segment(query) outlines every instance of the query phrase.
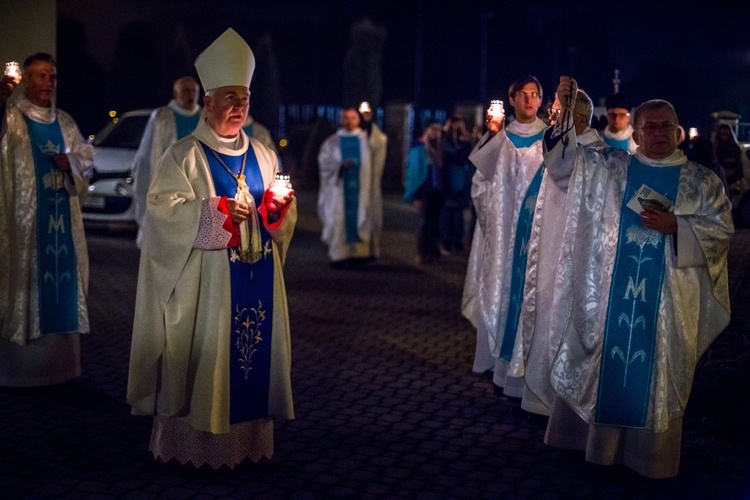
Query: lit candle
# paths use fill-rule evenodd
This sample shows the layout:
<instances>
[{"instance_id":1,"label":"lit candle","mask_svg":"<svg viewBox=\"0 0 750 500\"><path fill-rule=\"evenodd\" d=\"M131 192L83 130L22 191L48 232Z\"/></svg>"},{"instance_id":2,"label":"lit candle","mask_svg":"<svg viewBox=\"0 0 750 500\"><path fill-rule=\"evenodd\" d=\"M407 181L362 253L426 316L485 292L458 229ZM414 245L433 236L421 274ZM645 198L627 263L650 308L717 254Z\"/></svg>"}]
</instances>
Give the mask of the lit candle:
<instances>
[{"instance_id":1,"label":"lit candle","mask_svg":"<svg viewBox=\"0 0 750 500\"><path fill-rule=\"evenodd\" d=\"M698 135L698 131L696 127L690 127L689 130L689 139L691 140L695 139Z\"/></svg>"},{"instance_id":2,"label":"lit candle","mask_svg":"<svg viewBox=\"0 0 750 500\"><path fill-rule=\"evenodd\" d=\"M498 119L505 114L504 113L503 102L500 100L491 100L488 112L494 119Z\"/></svg>"},{"instance_id":3,"label":"lit candle","mask_svg":"<svg viewBox=\"0 0 750 500\"><path fill-rule=\"evenodd\" d=\"M290 175L279 172L275 174L275 178L273 183L270 188L271 193L273 194L274 198L286 198L292 190L292 187L290 179Z\"/></svg>"},{"instance_id":4,"label":"lit candle","mask_svg":"<svg viewBox=\"0 0 750 500\"><path fill-rule=\"evenodd\" d=\"M359 108L359 112L363 114L366 113L371 112L371 109L369 104L367 101L363 101L360 105Z\"/></svg>"},{"instance_id":5,"label":"lit candle","mask_svg":"<svg viewBox=\"0 0 750 500\"><path fill-rule=\"evenodd\" d=\"M16 84L20 81L21 77L19 63L16 61L6 62L6 67L4 72L5 76L12 77Z\"/></svg>"}]
</instances>

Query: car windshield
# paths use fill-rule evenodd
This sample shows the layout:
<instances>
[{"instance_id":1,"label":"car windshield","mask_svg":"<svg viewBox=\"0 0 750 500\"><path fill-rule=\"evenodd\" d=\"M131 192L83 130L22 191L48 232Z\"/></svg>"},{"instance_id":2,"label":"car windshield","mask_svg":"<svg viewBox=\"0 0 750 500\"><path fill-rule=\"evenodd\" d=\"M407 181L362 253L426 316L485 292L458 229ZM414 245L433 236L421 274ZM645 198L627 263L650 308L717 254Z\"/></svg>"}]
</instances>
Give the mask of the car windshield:
<instances>
[{"instance_id":1,"label":"car windshield","mask_svg":"<svg viewBox=\"0 0 750 500\"><path fill-rule=\"evenodd\" d=\"M137 149L139 144L149 117L148 115L133 115L122 119L116 124L110 125L97 135L92 144L97 147L102 147L132 149Z\"/></svg>"}]
</instances>

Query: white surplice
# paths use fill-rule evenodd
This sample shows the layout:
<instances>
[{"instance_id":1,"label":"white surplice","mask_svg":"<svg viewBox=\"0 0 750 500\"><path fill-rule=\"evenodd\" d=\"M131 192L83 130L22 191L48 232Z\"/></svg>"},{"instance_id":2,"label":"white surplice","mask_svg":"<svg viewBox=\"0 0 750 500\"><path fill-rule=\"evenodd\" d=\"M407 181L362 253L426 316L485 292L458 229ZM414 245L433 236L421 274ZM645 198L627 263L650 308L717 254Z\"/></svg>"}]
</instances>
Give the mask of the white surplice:
<instances>
[{"instance_id":1,"label":"white surplice","mask_svg":"<svg viewBox=\"0 0 750 500\"><path fill-rule=\"evenodd\" d=\"M545 169L537 199L529 242L523 303L513 355L507 374L513 377L523 377L525 382L521 405L522 409L547 416L555 395L549 382L549 373L561 339L551 336L549 326L555 281L560 253L560 243L565 225L568 177L553 179ZM607 147L594 129L588 128L577 135L578 143L587 147L602 148Z\"/></svg>"},{"instance_id":2,"label":"white surplice","mask_svg":"<svg viewBox=\"0 0 750 500\"><path fill-rule=\"evenodd\" d=\"M540 139L528 147L516 148L503 130L490 139L485 135L468 158L477 169L472 181L472 198L477 214L477 221L470 254L462 301L462 313L477 329L477 349L475 354L474 371L486 371L491 363L494 367L493 382L504 389L507 395L520 397L523 389L522 379L506 380L508 363L498 359L508 308L511 277L512 257L518 217L528 188L542 163L542 143ZM528 125L514 121L507 126L507 131L522 137L534 136L546 128L544 121L537 119Z\"/></svg>"}]
</instances>

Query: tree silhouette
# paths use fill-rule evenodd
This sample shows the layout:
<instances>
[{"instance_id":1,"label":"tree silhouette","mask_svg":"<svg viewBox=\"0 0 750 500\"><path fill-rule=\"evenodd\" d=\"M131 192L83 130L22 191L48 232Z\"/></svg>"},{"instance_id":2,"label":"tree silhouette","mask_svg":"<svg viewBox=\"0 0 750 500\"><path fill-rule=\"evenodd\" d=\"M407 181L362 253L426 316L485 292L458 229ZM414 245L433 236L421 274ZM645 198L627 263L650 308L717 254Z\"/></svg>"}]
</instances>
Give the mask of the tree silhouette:
<instances>
[{"instance_id":1,"label":"tree silhouette","mask_svg":"<svg viewBox=\"0 0 750 500\"><path fill-rule=\"evenodd\" d=\"M369 18L365 18L353 24L351 31L351 44L345 56L343 68L343 98L342 103L346 106L356 106L362 101L368 101L374 109L380 105L382 97L382 55L386 34L384 29L375 25Z\"/></svg>"},{"instance_id":2,"label":"tree silhouette","mask_svg":"<svg viewBox=\"0 0 750 500\"><path fill-rule=\"evenodd\" d=\"M269 128L274 139L278 139L279 109L281 102L281 88L278 65L271 36L266 34L258 42L253 50L256 61L256 67L251 85L251 91L250 112L254 119Z\"/></svg>"}]
</instances>

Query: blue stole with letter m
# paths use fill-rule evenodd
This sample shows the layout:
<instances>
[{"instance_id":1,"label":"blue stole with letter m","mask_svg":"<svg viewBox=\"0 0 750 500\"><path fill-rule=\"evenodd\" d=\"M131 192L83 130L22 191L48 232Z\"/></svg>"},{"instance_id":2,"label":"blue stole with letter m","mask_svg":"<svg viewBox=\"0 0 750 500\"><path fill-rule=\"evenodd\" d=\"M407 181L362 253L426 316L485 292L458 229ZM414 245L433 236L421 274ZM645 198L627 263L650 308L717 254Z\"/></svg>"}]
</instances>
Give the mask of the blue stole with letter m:
<instances>
[{"instance_id":1,"label":"blue stole with letter m","mask_svg":"<svg viewBox=\"0 0 750 500\"><path fill-rule=\"evenodd\" d=\"M622 200L618 243L610 291L603 343L595 421L600 424L640 428L645 427L650 397L660 298L665 270L665 234L643 227L640 214L626 206L641 186L645 185L674 203L679 183L681 166L667 167L650 167L631 157L629 165L626 189Z\"/></svg>"},{"instance_id":2,"label":"blue stole with letter m","mask_svg":"<svg viewBox=\"0 0 750 500\"><path fill-rule=\"evenodd\" d=\"M24 116L28 131L35 168L37 195L37 252L40 324L41 334L62 333L75 333L78 329L78 306L77 259L73 240L70 205L70 196L64 185L64 174L57 169L52 156L65 151L64 139L57 119L49 124L39 123Z\"/></svg>"},{"instance_id":3,"label":"blue stole with letter m","mask_svg":"<svg viewBox=\"0 0 750 500\"><path fill-rule=\"evenodd\" d=\"M530 238L536 202L540 187L544 170L544 164L542 164L537 171L528 187L519 212L516 229L513 253L512 271L509 304L499 357L507 362L511 360L516 337L523 299L527 261L528 243Z\"/></svg>"},{"instance_id":4,"label":"blue stole with letter m","mask_svg":"<svg viewBox=\"0 0 750 500\"><path fill-rule=\"evenodd\" d=\"M229 375L230 391L230 424L249 421L267 416L270 381L274 299L274 263L271 238L259 217L261 239L264 247L260 260L252 264L240 261L236 246L226 250L229 263L231 294L231 324L230 361ZM207 145L201 144L205 151L217 195L234 198L238 185L215 157ZM248 146L245 171L245 180L256 205L260 207L265 187L253 146ZM226 166L236 175L241 171L243 155L231 156L217 153Z\"/></svg>"},{"instance_id":5,"label":"blue stole with letter m","mask_svg":"<svg viewBox=\"0 0 750 500\"><path fill-rule=\"evenodd\" d=\"M359 136L340 136L340 148L342 161L351 160L354 164L349 168L341 171L341 176L343 184L345 226L346 240L347 243L356 243L360 241L358 229L359 188L360 182L360 169L361 161L360 140Z\"/></svg>"}]
</instances>

